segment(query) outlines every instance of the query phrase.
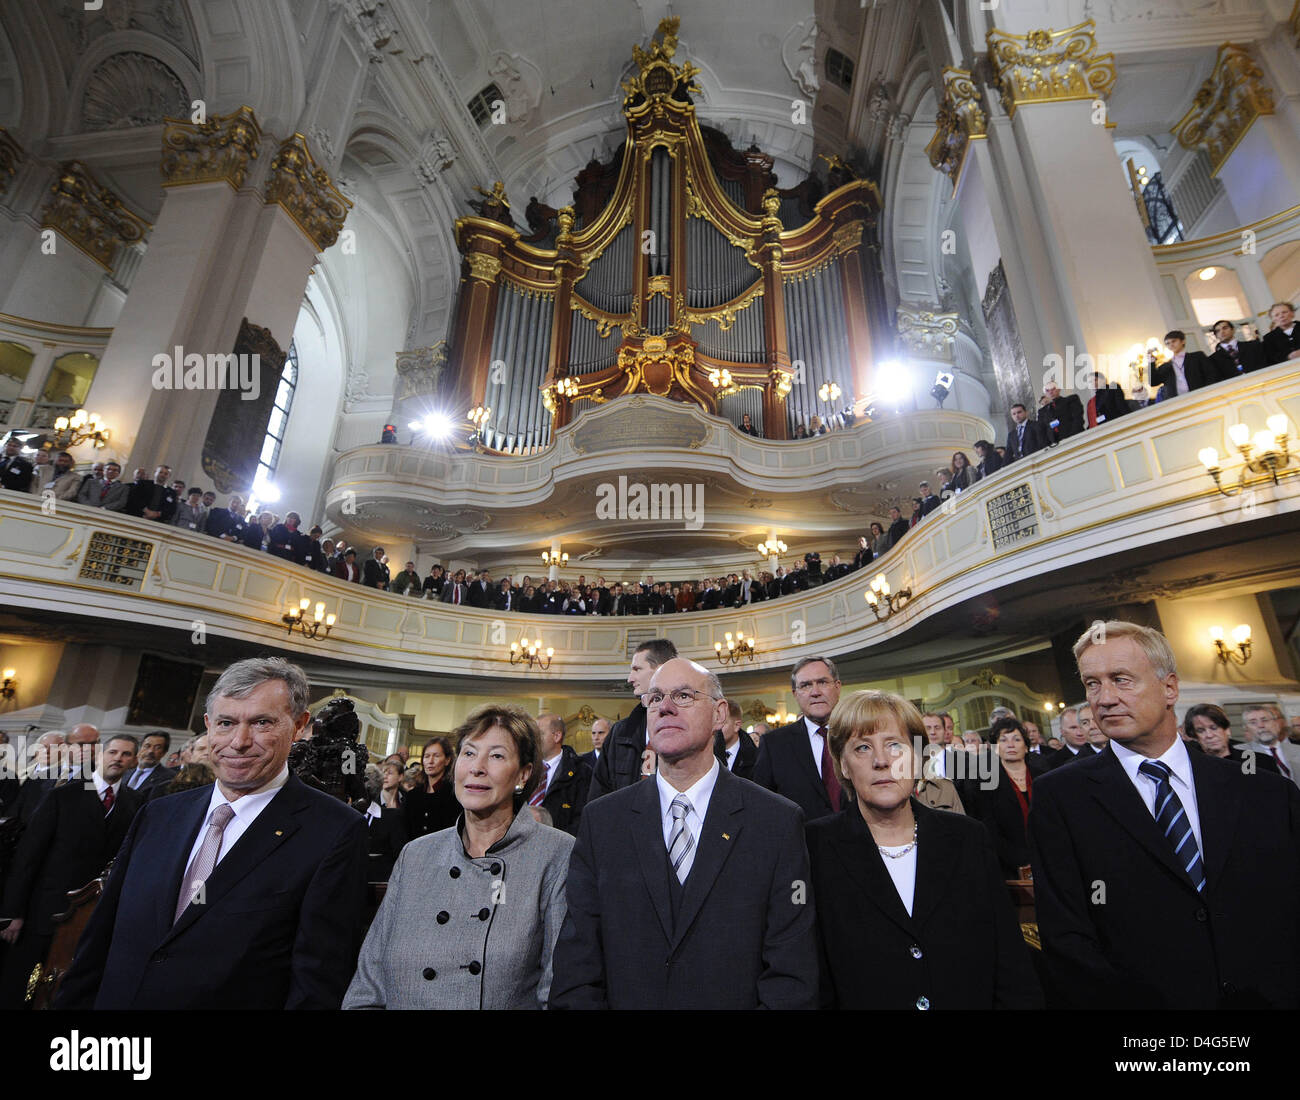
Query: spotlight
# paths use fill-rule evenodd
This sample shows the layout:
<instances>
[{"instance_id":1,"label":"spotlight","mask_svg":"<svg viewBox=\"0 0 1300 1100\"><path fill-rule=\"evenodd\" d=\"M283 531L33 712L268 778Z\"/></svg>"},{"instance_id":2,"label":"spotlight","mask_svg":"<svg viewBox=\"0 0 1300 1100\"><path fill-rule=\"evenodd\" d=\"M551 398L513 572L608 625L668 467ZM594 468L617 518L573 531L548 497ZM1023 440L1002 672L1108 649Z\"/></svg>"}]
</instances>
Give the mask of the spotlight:
<instances>
[{"instance_id":1,"label":"spotlight","mask_svg":"<svg viewBox=\"0 0 1300 1100\"><path fill-rule=\"evenodd\" d=\"M435 440L445 439L452 434L453 424L450 417L443 413L434 412L427 415L421 423L422 430L431 438Z\"/></svg>"},{"instance_id":2,"label":"spotlight","mask_svg":"<svg viewBox=\"0 0 1300 1100\"><path fill-rule=\"evenodd\" d=\"M888 360L881 364L876 373L876 398L888 406L899 407L911 396L912 384L909 371L906 366L895 360Z\"/></svg>"}]
</instances>

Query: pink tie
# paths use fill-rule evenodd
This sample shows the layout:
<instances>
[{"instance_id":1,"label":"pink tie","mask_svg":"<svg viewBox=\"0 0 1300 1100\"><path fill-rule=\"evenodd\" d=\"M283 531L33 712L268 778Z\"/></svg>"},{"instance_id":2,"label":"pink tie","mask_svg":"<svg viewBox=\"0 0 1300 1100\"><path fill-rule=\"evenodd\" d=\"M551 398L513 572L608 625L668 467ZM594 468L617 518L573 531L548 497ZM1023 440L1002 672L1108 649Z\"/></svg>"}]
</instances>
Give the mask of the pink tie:
<instances>
[{"instance_id":1,"label":"pink tie","mask_svg":"<svg viewBox=\"0 0 1300 1100\"><path fill-rule=\"evenodd\" d=\"M541 804L546 794L550 771L543 762L544 774L540 783L529 802L529 806L536 806Z\"/></svg>"}]
</instances>

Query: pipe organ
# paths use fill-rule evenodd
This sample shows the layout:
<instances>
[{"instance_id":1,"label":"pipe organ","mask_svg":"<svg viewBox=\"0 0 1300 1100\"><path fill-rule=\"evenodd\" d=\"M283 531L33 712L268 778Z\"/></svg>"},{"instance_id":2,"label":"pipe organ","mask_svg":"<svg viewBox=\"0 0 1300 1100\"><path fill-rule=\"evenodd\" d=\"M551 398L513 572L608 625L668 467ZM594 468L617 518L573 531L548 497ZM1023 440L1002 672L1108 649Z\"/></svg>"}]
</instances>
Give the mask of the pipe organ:
<instances>
[{"instance_id":1,"label":"pipe organ","mask_svg":"<svg viewBox=\"0 0 1300 1100\"><path fill-rule=\"evenodd\" d=\"M878 189L832 157L831 190L823 195L816 177L778 191L770 157L753 147L740 153L719 132L699 126L693 103L695 66L675 63L677 18L664 20L649 49L633 48L636 70L623 85L626 139L609 164L592 163L578 176L574 202L526 240L489 206L456 222L456 240L463 257L449 362L458 400L492 409L481 443L492 451L527 454L549 445L552 431L592 406L642 391L689 402L739 423L745 412L768 438L786 438L815 414L825 420L870 391L872 354L867 287L873 287L866 254L880 204ZM817 392L831 382L840 396L824 401Z\"/></svg>"}]
</instances>

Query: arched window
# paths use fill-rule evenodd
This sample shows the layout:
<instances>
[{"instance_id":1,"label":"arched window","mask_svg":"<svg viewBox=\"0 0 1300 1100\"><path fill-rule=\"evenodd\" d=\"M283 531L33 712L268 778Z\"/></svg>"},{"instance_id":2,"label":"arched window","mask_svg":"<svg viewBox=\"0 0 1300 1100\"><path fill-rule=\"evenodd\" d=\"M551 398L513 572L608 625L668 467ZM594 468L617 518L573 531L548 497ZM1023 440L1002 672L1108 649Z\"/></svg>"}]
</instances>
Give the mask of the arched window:
<instances>
[{"instance_id":1,"label":"arched window","mask_svg":"<svg viewBox=\"0 0 1300 1100\"><path fill-rule=\"evenodd\" d=\"M298 378L298 360L295 342L291 341L270 417L254 481L254 491L258 493L258 488L272 482L280 453Z\"/></svg>"}]
</instances>

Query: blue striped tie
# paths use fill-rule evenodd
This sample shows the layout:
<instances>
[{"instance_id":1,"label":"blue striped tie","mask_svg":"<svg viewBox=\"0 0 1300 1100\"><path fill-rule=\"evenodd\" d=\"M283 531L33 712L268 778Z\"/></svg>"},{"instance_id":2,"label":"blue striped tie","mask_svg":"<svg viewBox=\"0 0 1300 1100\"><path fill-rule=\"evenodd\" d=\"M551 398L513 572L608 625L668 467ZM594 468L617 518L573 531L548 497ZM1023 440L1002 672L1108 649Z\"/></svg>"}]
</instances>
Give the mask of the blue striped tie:
<instances>
[{"instance_id":1,"label":"blue striped tie","mask_svg":"<svg viewBox=\"0 0 1300 1100\"><path fill-rule=\"evenodd\" d=\"M670 808L674 824L674 828L669 845L669 859L679 882L684 883L693 863L692 851L695 843L695 839L686 822L686 814L694 808L685 795L678 795L673 799Z\"/></svg>"},{"instance_id":2,"label":"blue striped tie","mask_svg":"<svg viewBox=\"0 0 1300 1100\"><path fill-rule=\"evenodd\" d=\"M1145 761L1138 766L1140 772L1156 782L1155 807L1155 822L1173 847L1175 857L1184 868L1198 892L1203 890L1206 882L1203 862L1186 811L1170 782L1171 769L1161 761Z\"/></svg>"}]
</instances>

